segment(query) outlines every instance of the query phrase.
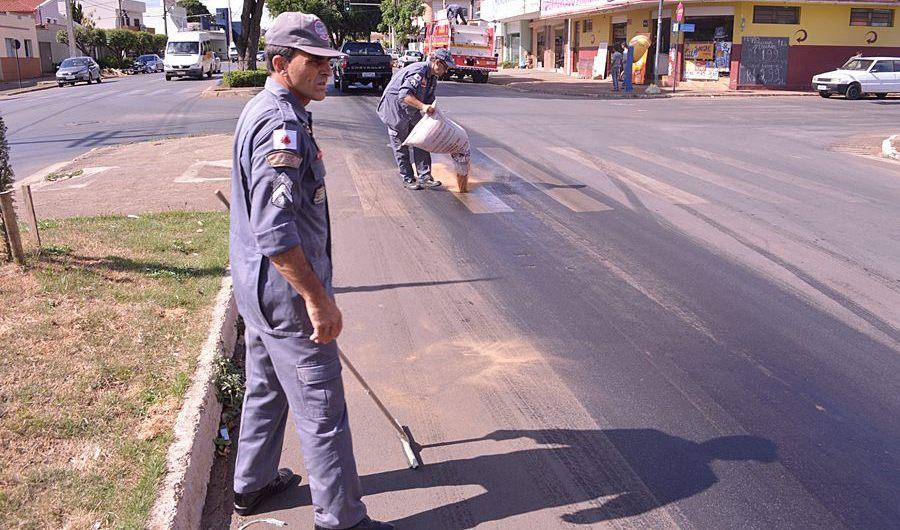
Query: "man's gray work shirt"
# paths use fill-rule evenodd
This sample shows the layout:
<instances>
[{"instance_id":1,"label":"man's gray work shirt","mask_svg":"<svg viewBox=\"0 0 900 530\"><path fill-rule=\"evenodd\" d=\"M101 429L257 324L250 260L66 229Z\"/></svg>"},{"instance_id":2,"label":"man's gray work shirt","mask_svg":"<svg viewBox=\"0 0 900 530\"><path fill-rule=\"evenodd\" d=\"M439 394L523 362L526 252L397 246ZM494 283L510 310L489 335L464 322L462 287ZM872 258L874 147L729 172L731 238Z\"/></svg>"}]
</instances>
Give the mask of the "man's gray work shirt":
<instances>
[{"instance_id":1,"label":"man's gray work shirt","mask_svg":"<svg viewBox=\"0 0 900 530\"><path fill-rule=\"evenodd\" d=\"M300 246L315 273L329 295L333 297L330 249L330 229L325 182L325 169L321 153L313 136L311 117L296 96L270 78L262 91L246 105L238 121L234 139L230 239L230 258L235 296L239 311L248 326L273 335L306 337L313 332L303 299L274 267L269 258Z\"/></svg>"},{"instance_id":2,"label":"man's gray work shirt","mask_svg":"<svg viewBox=\"0 0 900 530\"><path fill-rule=\"evenodd\" d=\"M425 104L430 104L434 102L437 83L437 77L433 74L429 61L412 63L398 71L393 77L384 91L377 110L378 116L391 129L398 130L402 124L420 119L420 111L404 103L402 99L411 94Z\"/></svg>"}]
</instances>

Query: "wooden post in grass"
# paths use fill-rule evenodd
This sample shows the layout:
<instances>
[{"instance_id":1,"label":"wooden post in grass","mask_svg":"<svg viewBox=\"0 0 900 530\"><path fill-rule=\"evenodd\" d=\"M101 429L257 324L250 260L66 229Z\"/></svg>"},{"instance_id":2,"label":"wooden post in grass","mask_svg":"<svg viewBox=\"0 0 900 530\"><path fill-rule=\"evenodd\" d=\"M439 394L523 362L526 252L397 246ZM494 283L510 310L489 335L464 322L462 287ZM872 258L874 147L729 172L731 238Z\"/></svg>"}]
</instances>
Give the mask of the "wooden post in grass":
<instances>
[{"instance_id":1,"label":"wooden post in grass","mask_svg":"<svg viewBox=\"0 0 900 530\"><path fill-rule=\"evenodd\" d=\"M13 259L20 265L25 265L25 258L23 250L15 212L13 205L12 190L0 193L0 209L2 212L3 220Z\"/></svg>"},{"instance_id":2,"label":"wooden post in grass","mask_svg":"<svg viewBox=\"0 0 900 530\"><path fill-rule=\"evenodd\" d=\"M216 190L215 193L216 197L224 204L226 208L230 210L230 203L228 200L220 190Z\"/></svg>"},{"instance_id":3,"label":"wooden post in grass","mask_svg":"<svg viewBox=\"0 0 900 530\"><path fill-rule=\"evenodd\" d=\"M38 224L35 211L30 185L22 185L20 189L23 199L25 208L26 220L33 233L33 237L39 256L41 251L42 247Z\"/></svg>"}]
</instances>

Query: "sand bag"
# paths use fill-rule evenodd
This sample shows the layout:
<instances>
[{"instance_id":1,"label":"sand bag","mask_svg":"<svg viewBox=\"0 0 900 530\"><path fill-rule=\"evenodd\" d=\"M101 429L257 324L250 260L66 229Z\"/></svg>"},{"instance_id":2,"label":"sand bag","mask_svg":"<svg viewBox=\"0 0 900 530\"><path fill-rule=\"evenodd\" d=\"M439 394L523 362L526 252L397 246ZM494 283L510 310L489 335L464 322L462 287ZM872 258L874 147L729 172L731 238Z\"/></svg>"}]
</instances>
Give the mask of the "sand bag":
<instances>
[{"instance_id":1,"label":"sand bag","mask_svg":"<svg viewBox=\"0 0 900 530\"><path fill-rule=\"evenodd\" d=\"M424 116L410 133L403 145L415 147L433 153L448 154L468 152L469 148L469 140L466 130L437 110L430 116Z\"/></svg>"},{"instance_id":2,"label":"sand bag","mask_svg":"<svg viewBox=\"0 0 900 530\"><path fill-rule=\"evenodd\" d=\"M471 156L468 147L464 152L454 153L450 155L453 161L456 174L456 178L458 190L463 193L467 192L468 178L469 173Z\"/></svg>"}]
</instances>

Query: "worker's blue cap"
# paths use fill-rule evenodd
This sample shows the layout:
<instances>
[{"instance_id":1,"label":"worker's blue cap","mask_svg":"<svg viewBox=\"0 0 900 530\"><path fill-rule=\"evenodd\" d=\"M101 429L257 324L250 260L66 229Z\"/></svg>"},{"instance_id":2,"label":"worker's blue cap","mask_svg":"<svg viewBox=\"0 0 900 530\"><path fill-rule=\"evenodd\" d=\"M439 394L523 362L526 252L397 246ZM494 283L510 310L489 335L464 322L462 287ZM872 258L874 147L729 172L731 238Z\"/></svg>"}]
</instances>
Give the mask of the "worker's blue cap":
<instances>
[{"instance_id":1,"label":"worker's blue cap","mask_svg":"<svg viewBox=\"0 0 900 530\"><path fill-rule=\"evenodd\" d=\"M455 65L453 58L450 52L446 48L442 48L433 51L430 55L430 60L439 60L445 63L448 68L452 68L456 66Z\"/></svg>"},{"instance_id":2,"label":"worker's blue cap","mask_svg":"<svg viewBox=\"0 0 900 530\"><path fill-rule=\"evenodd\" d=\"M277 16L265 34L265 41L267 45L279 46L298 49L315 56L324 57L335 57L345 55L331 47L328 31L324 23L315 15L297 12L283 12Z\"/></svg>"}]
</instances>

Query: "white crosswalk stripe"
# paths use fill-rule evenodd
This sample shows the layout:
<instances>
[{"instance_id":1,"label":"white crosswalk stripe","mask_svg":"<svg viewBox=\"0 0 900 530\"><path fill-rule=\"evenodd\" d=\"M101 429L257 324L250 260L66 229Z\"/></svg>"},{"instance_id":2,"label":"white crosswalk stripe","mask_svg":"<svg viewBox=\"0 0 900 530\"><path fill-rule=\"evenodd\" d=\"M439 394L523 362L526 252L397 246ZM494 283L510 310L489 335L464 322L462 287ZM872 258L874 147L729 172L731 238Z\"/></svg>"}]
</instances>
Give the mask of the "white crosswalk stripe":
<instances>
[{"instance_id":1,"label":"white crosswalk stripe","mask_svg":"<svg viewBox=\"0 0 900 530\"><path fill-rule=\"evenodd\" d=\"M513 174L521 178L559 203L575 212L596 212L612 210L611 207L589 196L581 190L572 188L570 184L530 164L504 148L480 148L479 151L484 155Z\"/></svg>"},{"instance_id":2,"label":"white crosswalk stripe","mask_svg":"<svg viewBox=\"0 0 900 530\"><path fill-rule=\"evenodd\" d=\"M650 194L672 204L700 204L708 202L702 198L628 168L615 163L570 147L551 147L551 151L571 159L589 168L603 173L610 178L626 184L631 188Z\"/></svg>"},{"instance_id":3,"label":"white crosswalk stripe","mask_svg":"<svg viewBox=\"0 0 900 530\"><path fill-rule=\"evenodd\" d=\"M673 158L664 156L652 151L636 146L613 146L609 148L631 156L687 175L734 192L766 202L773 203L787 203L798 202L793 199L770 191L755 185L744 182L739 179L709 171L708 169Z\"/></svg>"},{"instance_id":4,"label":"white crosswalk stripe","mask_svg":"<svg viewBox=\"0 0 900 530\"><path fill-rule=\"evenodd\" d=\"M485 174L478 165L473 163L471 167L467 193L460 193L455 186L456 175L453 165L439 162L432 165L432 173L436 179L441 181L447 189L451 191L454 197L458 200L471 212L475 214L486 214L511 212L514 210L488 189L477 175Z\"/></svg>"}]
</instances>

